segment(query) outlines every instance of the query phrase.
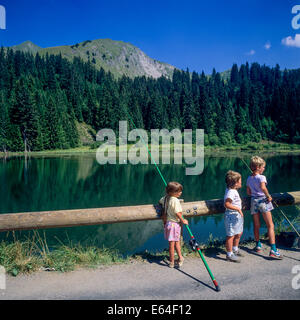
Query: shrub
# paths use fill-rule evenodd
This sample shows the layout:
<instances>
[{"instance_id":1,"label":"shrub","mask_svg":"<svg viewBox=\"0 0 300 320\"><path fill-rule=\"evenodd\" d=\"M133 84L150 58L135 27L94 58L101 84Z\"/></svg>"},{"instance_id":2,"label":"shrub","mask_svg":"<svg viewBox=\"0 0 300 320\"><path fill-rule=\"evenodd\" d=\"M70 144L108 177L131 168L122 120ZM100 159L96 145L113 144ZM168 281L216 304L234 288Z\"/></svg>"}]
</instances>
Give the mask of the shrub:
<instances>
[{"instance_id":1,"label":"shrub","mask_svg":"<svg viewBox=\"0 0 300 320\"><path fill-rule=\"evenodd\" d=\"M244 144L244 138L243 134L239 133L236 137L236 141L240 144Z\"/></svg>"},{"instance_id":2,"label":"shrub","mask_svg":"<svg viewBox=\"0 0 300 320\"><path fill-rule=\"evenodd\" d=\"M90 145L90 149L96 149L102 145L103 143L104 142L96 141L94 142Z\"/></svg>"},{"instance_id":3,"label":"shrub","mask_svg":"<svg viewBox=\"0 0 300 320\"><path fill-rule=\"evenodd\" d=\"M225 132L221 132L219 136L220 141L221 145L231 145L232 143L232 138L230 134L231 133Z\"/></svg>"},{"instance_id":4,"label":"shrub","mask_svg":"<svg viewBox=\"0 0 300 320\"><path fill-rule=\"evenodd\" d=\"M210 145L216 146L214 145L220 145L220 140L218 136L214 134L212 135L210 135L209 138Z\"/></svg>"}]
</instances>

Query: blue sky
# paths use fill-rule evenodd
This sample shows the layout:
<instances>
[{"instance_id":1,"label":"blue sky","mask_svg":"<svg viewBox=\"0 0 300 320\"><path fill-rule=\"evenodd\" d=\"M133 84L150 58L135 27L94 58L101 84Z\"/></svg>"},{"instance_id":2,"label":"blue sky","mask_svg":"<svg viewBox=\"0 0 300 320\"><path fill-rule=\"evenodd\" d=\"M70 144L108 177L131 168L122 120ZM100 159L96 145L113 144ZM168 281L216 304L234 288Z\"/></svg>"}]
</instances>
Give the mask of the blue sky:
<instances>
[{"instance_id":1,"label":"blue sky","mask_svg":"<svg viewBox=\"0 0 300 320\"><path fill-rule=\"evenodd\" d=\"M65 45L70 45L87 40L107 38L129 42L138 47L152 58L169 63L179 68L199 72L211 73L213 67L219 72L230 69L233 63L257 62L271 66L278 63L282 69L287 68L300 68L300 34L300 29L296 30L292 28L292 20L296 15L291 13L293 6L300 5L300 0L291 1L287 0L265 1L259 0L196 1L142 0L137 1L95 0L0 0L0 5L4 6L6 11L6 30L0 30L0 45L11 46L29 40L42 47Z\"/></svg>"}]
</instances>

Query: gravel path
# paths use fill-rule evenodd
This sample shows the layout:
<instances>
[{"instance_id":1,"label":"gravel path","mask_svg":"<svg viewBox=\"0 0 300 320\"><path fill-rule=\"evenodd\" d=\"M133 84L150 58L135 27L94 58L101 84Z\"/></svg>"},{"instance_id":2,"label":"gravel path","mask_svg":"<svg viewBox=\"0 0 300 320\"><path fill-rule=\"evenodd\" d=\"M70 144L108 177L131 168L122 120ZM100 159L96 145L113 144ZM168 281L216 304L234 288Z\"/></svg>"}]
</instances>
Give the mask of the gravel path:
<instances>
[{"instance_id":1,"label":"gravel path","mask_svg":"<svg viewBox=\"0 0 300 320\"><path fill-rule=\"evenodd\" d=\"M30 275L23 275L16 277L7 276L6 283L6 290L0 290L0 299L4 300L25 299L74 299L131 300L181 300L194 299L198 300L215 299L269 299L300 300L300 289L295 289L292 284L300 286L300 249L280 250L285 259L279 261L271 260L268 256L269 248L265 247L261 255L246 247L242 247L243 257L241 263L226 262L224 252L214 253L206 256L206 260L221 288L221 292L216 292L213 284L200 258L196 257L187 257L181 269L172 269L167 266L165 261L161 258L142 261L134 261L129 263L89 269L79 269L66 273L40 271ZM293 267L299 265L298 274L292 273Z\"/></svg>"}]
</instances>

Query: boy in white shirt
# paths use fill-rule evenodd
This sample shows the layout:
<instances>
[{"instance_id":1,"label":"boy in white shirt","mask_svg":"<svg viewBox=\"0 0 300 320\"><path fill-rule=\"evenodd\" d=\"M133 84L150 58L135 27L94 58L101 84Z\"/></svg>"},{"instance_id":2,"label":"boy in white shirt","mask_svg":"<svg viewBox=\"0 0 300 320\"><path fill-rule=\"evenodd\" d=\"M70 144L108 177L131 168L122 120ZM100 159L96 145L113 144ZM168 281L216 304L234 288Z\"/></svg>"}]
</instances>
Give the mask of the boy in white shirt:
<instances>
[{"instance_id":1,"label":"boy in white shirt","mask_svg":"<svg viewBox=\"0 0 300 320\"><path fill-rule=\"evenodd\" d=\"M224 201L224 205L226 209L224 217L225 228L227 237L226 238L226 252L227 250L226 258L228 261L235 262L240 262L238 256L242 257L243 255L239 252L238 247L241 236L243 232L243 216L241 199L237 190L237 189L241 188L241 175L237 172L231 171L231 170L227 172L225 180L227 187L225 192Z\"/></svg>"}]
</instances>

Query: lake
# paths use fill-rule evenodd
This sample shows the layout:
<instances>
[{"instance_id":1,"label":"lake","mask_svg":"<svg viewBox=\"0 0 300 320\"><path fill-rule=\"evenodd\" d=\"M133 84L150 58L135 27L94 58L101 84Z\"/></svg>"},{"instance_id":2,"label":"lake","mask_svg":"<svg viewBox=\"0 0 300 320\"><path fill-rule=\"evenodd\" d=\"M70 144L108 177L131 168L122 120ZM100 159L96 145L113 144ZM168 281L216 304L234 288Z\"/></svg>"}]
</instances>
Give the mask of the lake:
<instances>
[{"instance_id":1,"label":"lake","mask_svg":"<svg viewBox=\"0 0 300 320\"><path fill-rule=\"evenodd\" d=\"M94 154L88 153L84 155L51 156L29 157L13 157L5 159L0 159L0 213L9 213L54 210L124 206L147 204L155 204L164 194L164 184L154 165L133 165L129 164L115 165L99 165ZM67 244L71 242L117 249L124 255L140 252L144 250L156 251L168 248L168 243L164 239L162 221L137 222L40 230L43 237L45 232L47 242L50 247L60 242ZM225 156L205 156L203 174L196 176L186 176L184 165L159 165L160 170L167 181L178 181L184 186L181 198L186 202L200 200L216 199L223 198L225 189L225 174L230 169L242 173L242 187L239 191L241 196L246 196L246 180L250 171L237 155L227 155ZM300 190L300 155L281 155L272 154L263 156L267 163L265 172L268 182L268 188L271 193L295 191ZM221 240L225 239L225 231L223 219L223 214L205 217L196 217L189 219L190 227L198 242L206 243L210 235ZM246 210L243 239L253 238L253 226L250 213ZM282 208L291 220L300 213L295 206ZM273 213L274 224L279 224L283 219L281 214L277 208ZM12 240L12 233L0 233L0 239ZM17 238L23 238L27 236L29 231L16 232ZM251 155L241 155L248 164ZM188 233L184 227L184 240L189 240ZM261 234L266 230L264 223L262 223Z\"/></svg>"}]
</instances>

